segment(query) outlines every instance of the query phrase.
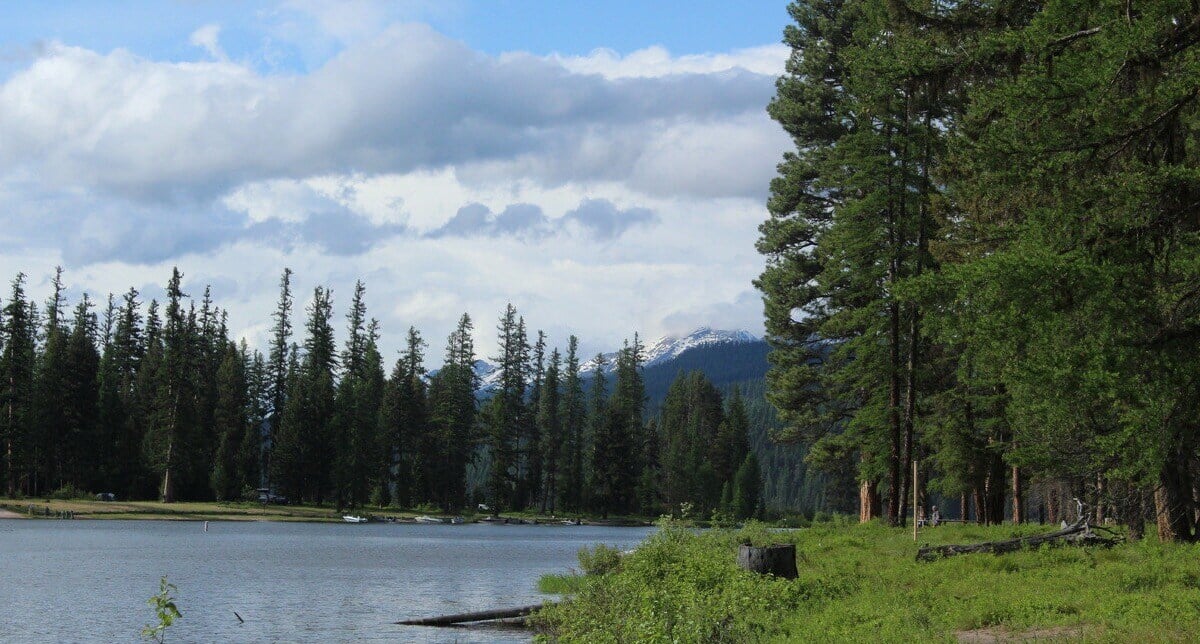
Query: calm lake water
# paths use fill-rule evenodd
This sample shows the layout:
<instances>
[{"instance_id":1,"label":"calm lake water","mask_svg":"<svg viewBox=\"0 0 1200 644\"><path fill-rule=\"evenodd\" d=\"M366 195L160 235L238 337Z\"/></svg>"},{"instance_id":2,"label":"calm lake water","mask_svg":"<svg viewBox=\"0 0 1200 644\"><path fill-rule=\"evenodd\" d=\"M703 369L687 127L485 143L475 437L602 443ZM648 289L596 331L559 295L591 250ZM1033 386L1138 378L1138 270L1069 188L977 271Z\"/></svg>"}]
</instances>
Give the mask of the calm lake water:
<instances>
[{"instance_id":1,"label":"calm lake water","mask_svg":"<svg viewBox=\"0 0 1200 644\"><path fill-rule=\"evenodd\" d=\"M529 637L520 631L402 627L391 623L405 618L526 605L549 598L537 592L536 581L544 573L565 571L576 564L575 554L581 546L602 543L627 550L645 538L654 529L577 526L538 526L266 523L212 522L206 534L199 522L0 520L0 641L136 641L141 627L154 619L146 600L157 591L162 574L178 587L177 598L184 617L170 629L168 641L223 642L380 640L385 641L456 642L527 641ZM246 620L240 625L233 611Z\"/></svg>"}]
</instances>

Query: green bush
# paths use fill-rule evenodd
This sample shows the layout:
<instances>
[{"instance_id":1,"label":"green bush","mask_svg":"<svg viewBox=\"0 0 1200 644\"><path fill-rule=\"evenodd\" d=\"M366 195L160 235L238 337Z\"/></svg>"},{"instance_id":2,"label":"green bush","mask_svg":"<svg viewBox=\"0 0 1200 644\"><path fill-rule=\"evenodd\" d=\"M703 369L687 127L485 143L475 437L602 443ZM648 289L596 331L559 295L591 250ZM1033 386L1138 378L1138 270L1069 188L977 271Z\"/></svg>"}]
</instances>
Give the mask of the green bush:
<instances>
[{"instance_id":1,"label":"green bush","mask_svg":"<svg viewBox=\"0 0 1200 644\"><path fill-rule=\"evenodd\" d=\"M620 550L602 544L598 544L590 550L586 547L580 549L577 554L581 571L587 575L605 575L615 571L621 566L622 554Z\"/></svg>"},{"instance_id":2,"label":"green bush","mask_svg":"<svg viewBox=\"0 0 1200 644\"><path fill-rule=\"evenodd\" d=\"M94 497L91 493L78 489L73 483L67 483L50 494L49 498L56 500L70 500L89 499Z\"/></svg>"}]
</instances>

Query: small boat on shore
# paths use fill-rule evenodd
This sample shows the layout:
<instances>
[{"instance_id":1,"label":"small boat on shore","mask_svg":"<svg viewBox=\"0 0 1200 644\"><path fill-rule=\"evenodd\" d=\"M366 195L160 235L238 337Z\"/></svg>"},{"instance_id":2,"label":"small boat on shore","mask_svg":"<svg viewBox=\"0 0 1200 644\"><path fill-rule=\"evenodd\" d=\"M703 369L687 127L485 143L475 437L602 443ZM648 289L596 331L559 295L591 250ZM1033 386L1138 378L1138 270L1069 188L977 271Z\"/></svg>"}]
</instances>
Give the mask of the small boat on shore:
<instances>
[{"instance_id":1,"label":"small boat on shore","mask_svg":"<svg viewBox=\"0 0 1200 644\"><path fill-rule=\"evenodd\" d=\"M369 520L365 517L352 515L343 515L343 521L347 523L365 523Z\"/></svg>"},{"instance_id":2,"label":"small boat on shore","mask_svg":"<svg viewBox=\"0 0 1200 644\"><path fill-rule=\"evenodd\" d=\"M449 522L456 525L460 525L465 523L464 517L458 516L450 518Z\"/></svg>"},{"instance_id":3,"label":"small boat on shore","mask_svg":"<svg viewBox=\"0 0 1200 644\"><path fill-rule=\"evenodd\" d=\"M418 523L431 524L439 524L444 523L444 520L439 518L427 516L418 516L414 518L414 521Z\"/></svg>"}]
</instances>

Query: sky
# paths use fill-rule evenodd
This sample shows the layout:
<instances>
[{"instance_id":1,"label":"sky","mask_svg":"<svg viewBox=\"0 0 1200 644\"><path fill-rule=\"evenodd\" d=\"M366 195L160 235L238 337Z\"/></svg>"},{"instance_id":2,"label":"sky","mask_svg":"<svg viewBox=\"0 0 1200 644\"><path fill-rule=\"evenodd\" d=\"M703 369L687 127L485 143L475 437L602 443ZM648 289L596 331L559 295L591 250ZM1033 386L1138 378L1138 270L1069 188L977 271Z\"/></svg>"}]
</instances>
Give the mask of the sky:
<instances>
[{"instance_id":1,"label":"sky","mask_svg":"<svg viewBox=\"0 0 1200 644\"><path fill-rule=\"evenodd\" d=\"M52 1L0 6L0 276L28 273L30 293L45 298L54 265L62 265L72 299L87 291L95 300L136 287L146 299L160 297L173 265L184 273L185 291L197 297L207 285L229 316L233 335L264 347L284 266L294 270L298 329L313 287L332 287L340 319L356 279L365 281L368 313L381 321L385 356L394 355L409 325L422 330L436 362L448 334L463 311L474 317L480 354L494 352L495 321L509 301L558 347L576 333L586 354L610 350L635 332L651 339L704 326L761 332L761 303L751 284L763 264L753 248L775 166L791 142L764 112L789 52L778 40L788 19L784 2L474 1L96 2Z\"/></svg>"}]
</instances>

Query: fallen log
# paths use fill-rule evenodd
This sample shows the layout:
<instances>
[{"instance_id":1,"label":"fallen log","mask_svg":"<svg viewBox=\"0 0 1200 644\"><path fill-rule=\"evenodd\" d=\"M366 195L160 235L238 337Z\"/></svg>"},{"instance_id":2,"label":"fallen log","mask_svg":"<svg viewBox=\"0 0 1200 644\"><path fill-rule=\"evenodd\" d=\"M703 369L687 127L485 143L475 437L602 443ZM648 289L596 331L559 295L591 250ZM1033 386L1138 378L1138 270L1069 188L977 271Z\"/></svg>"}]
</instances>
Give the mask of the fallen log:
<instances>
[{"instance_id":1,"label":"fallen log","mask_svg":"<svg viewBox=\"0 0 1200 644\"><path fill-rule=\"evenodd\" d=\"M553 603L502 609L496 609L427 618L421 618L396 622L399 625L444 626L452 626L466 623L517 618L524 617L536 612Z\"/></svg>"},{"instance_id":2,"label":"fallen log","mask_svg":"<svg viewBox=\"0 0 1200 644\"><path fill-rule=\"evenodd\" d=\"M1081 521L1054 532L1006 540L960 545L924 546L919 549L916 558L917 562L928 562L960 554L987 553L1000 554L1035 547L1045 544L1096 545L1109 547L1118 543L1120 539L1103 537L1093 532L1086 521Z\"/></svg>"}]
</instances>

